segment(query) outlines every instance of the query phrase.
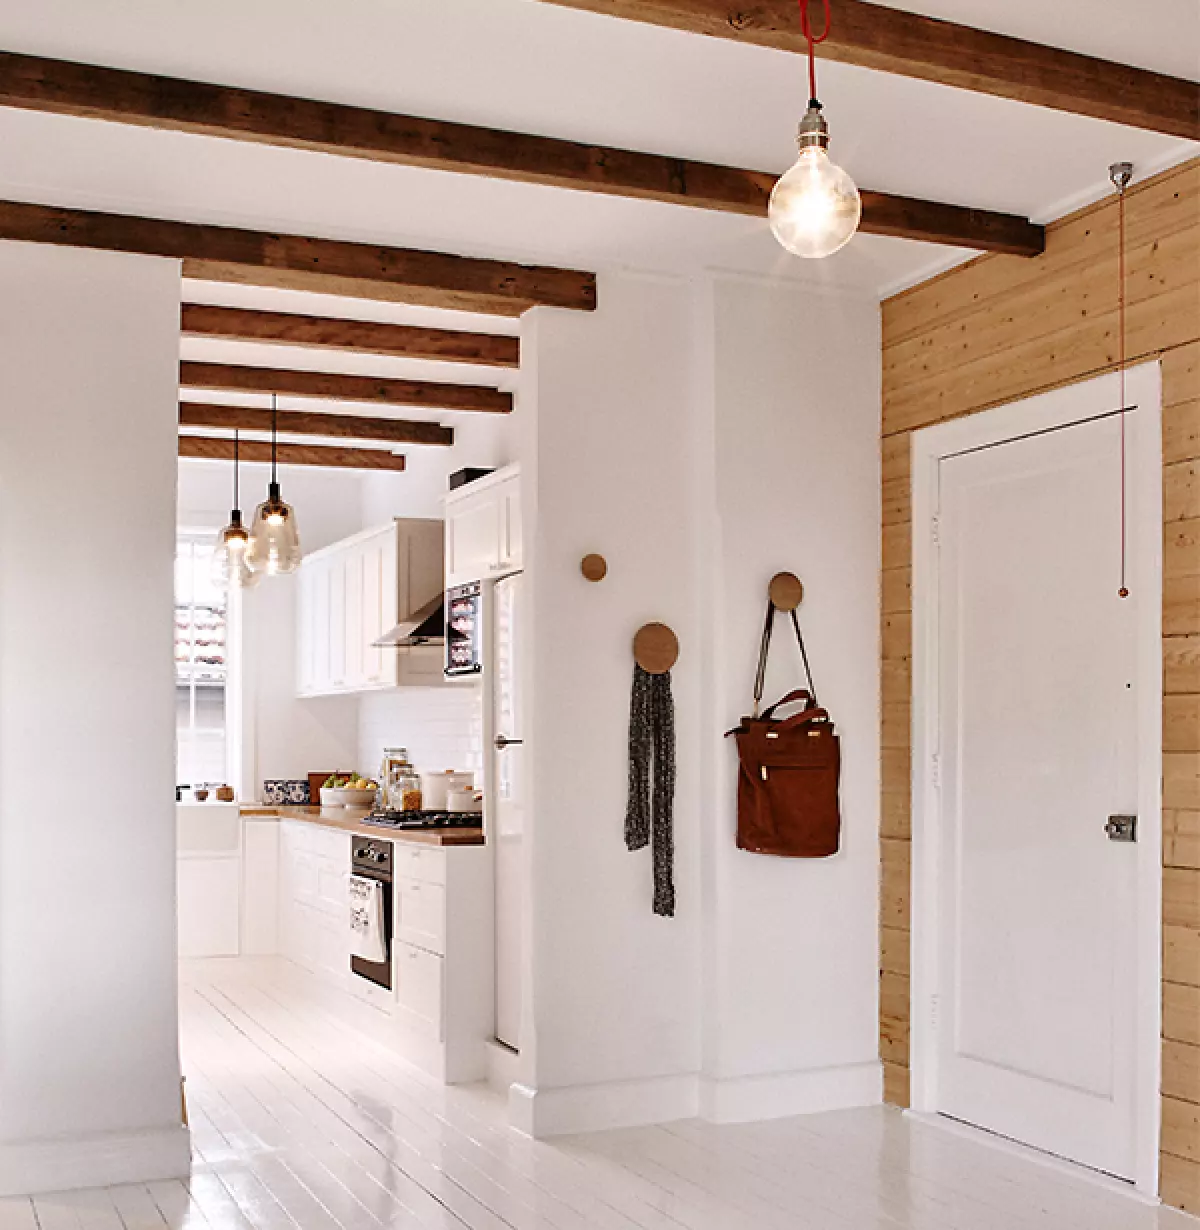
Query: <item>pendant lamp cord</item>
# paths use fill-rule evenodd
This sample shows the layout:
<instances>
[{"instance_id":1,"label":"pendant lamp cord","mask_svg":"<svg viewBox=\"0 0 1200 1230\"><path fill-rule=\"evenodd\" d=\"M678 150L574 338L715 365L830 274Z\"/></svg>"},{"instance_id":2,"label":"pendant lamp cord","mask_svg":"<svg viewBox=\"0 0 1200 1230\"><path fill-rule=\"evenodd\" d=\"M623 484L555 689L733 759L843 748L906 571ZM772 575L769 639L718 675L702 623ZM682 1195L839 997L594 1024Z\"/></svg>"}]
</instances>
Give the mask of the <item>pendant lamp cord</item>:
<instances>
[{"instance_id":1,"label":"pendant lamp cord","mask_svg":"<svg viewBox=\"0 0 1200 1230\"><path fill-rule=\"evenodd\" d=\"M271 463L272 467L271 474L271 482L273 486L277 483L276 460L277 416L277 395L272 392L272 430Z\"/></svg>"},{"instance_id":2,"label":"pendant lamp cord","mask_svg":"<svg viewBox=\"0 0 1200 1230\"><path fill-rule=\"evenodd\" d=\"M831 21L830 0L823 0L824 18L824 26L819 36L814 34L809 13L809 0L799 0L802 30L808 45L809 101L810 105L818 105L816 85L815 47L826 40L829 34Z\"/></svg>"},{"instance_id":3,"label":"pendant lamp cord","mask_svg":"<svg viewBox=\"0 0 1200 1230\"><path fill-rule=\"evenodd\" d=\"M240 509L239 474L239 431L235 428L234 443L234 500L233 505L234 509Z\"/></svg>"},{"instance_id":4,"label":"pendant lamp cord","mask_svg":"<svg viewBox=\"0 0 1200 1230\"><path fill-rule=\"evenodd\" d=\"M1127 583L1127 464L1126 416L1127 412L1126 383L1126 329L1125 200L1126 184L1122 181L1118 186L1118 266L1119 292L1118 296L1120 415L1120 521L1121 525L1120 582L1118 596L1123 599L1129 596Z\"/></svg>"}]
</instances>

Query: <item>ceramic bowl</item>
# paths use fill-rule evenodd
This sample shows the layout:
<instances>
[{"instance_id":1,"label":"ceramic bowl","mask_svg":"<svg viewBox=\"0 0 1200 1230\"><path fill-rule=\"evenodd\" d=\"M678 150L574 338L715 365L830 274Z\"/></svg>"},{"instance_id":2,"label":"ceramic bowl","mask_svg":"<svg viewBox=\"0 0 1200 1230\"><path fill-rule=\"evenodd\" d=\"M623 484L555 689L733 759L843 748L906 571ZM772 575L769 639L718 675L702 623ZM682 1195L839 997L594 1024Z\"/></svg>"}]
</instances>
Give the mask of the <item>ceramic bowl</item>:
<instances>
[{"instance_id":1,"label":"ceramic bowl","mask_svg":"<svg viewBox=\"0 0 1200 1230\"><path fill-rule=\"evenodd\" d=\"M320 793L320 802L323 807L368 807L373 806L377 792L373 789L360 790L345 788L332 788L322 787Z\"/></svg>"}]
</instances>

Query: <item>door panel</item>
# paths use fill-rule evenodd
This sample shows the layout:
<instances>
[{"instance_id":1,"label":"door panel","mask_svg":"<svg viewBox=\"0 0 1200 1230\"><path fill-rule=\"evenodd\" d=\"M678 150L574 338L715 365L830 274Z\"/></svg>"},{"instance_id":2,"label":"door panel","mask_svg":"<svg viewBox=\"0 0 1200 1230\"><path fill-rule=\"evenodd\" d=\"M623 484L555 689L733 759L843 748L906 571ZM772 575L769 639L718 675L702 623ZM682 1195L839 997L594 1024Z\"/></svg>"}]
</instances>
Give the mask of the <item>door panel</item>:
<instances>
[{"instance_id":1,"label":"door panel","mask_svg":"<svg viewBox=\"0 0 1200 1230\"><path fill-rule=\"evenodd\" d=\"M941 875L939 888L941 993L938 1006L938 1106L947 1114L1125 1178L1133 1175L1135 847L1110 841L1103 828L1109 814L1136 811L1135 598L1119 599L1119 422L1110 417L944 459L939 470L938 646Z\"/></svg>"}]
</instances>

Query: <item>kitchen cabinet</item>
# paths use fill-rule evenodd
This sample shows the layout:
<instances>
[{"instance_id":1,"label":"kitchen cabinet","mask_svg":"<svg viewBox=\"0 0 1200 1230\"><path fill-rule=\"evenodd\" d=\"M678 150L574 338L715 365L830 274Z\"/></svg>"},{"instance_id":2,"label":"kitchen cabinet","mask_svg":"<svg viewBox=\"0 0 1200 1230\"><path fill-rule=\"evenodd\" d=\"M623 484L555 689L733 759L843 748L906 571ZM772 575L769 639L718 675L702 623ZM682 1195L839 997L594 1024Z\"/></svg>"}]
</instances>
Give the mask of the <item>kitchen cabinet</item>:
<instances>
[{"instance_id":1,"label":"kitchen cabinet","mask_svg":"<svg viewBox=\"0 0 1200 1230\"><path fill-rule=\"evenodd\" d=\"M514 465L490 474L450 493L445 498L445 539L446 585L451 587L473 581L494 579L522 568L522 529L519 467Z\"/></svg>"},{"instance_id":2,"label":"kitchen cabinet","mask_svg":"<svg viewBox=\"0 0 1200 1230\"><path fill-rule=\"evenodd\" d=\"M211 957L238 956L240 951L242 846L240 819L236 805L208 803L177 805L177 895L178 949L180 957Z\"/></svg>"},{"instance_id":3,"label":"kitchen cabinet","mask_svg":"<svg viewBox=\"0 0 1200 1230\"><path fill-rule=\"evenodd\" d=\"M399 519L385 526L359 534L304 557L299 570L297 596L297 692L302 697L363 692L403 686L433 686L443 683L441 645L378 648L372 643L402 620L437 597L443 590L443 524L439 520Z\"/></svg>"},{"instance_id":4,"label":"kitchen cabinet","mask_svg":"<svg viewBox=\"0 0 1200 1230\"><path fill-rule=\"evenodd\" d=\"M349 972L349 905L348 884L351 839L348 834L299 821L280 821L279 829L278 939L281 954L312 972L345 983Z\"/></svg>"}]
</instances>

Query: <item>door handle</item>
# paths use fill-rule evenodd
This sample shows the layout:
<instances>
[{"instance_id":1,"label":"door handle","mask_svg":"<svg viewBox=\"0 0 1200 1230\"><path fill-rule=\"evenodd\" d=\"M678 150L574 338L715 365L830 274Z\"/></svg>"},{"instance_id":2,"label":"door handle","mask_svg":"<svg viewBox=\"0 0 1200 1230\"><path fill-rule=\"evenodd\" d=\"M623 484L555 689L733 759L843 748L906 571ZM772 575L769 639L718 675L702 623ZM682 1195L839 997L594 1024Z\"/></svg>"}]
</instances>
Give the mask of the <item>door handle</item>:
<instances>
[{"instance_id":1,"label":"door handle","mask_svg":"<svg viewBox=\"0 0 1200 1230\"><path fill-rule=\"evenodd\" d=\"M1137 819L1135 815L1118 814L1109 816L1105 826L1105 831L1110 841L1133 843L1137 841Z\"/></svg>"},{"instance_id":2,"label":"door handle","mask_svg":"<svg viewBox=\"0 0 1200 1230\"><path fill-rule=\"evenodd\" d=\"M497 735L494 740L494 747L501 752L510 746L518 746L523 744L523 739L512 739L502 735Z\"/></svg>"}]
</instances>

